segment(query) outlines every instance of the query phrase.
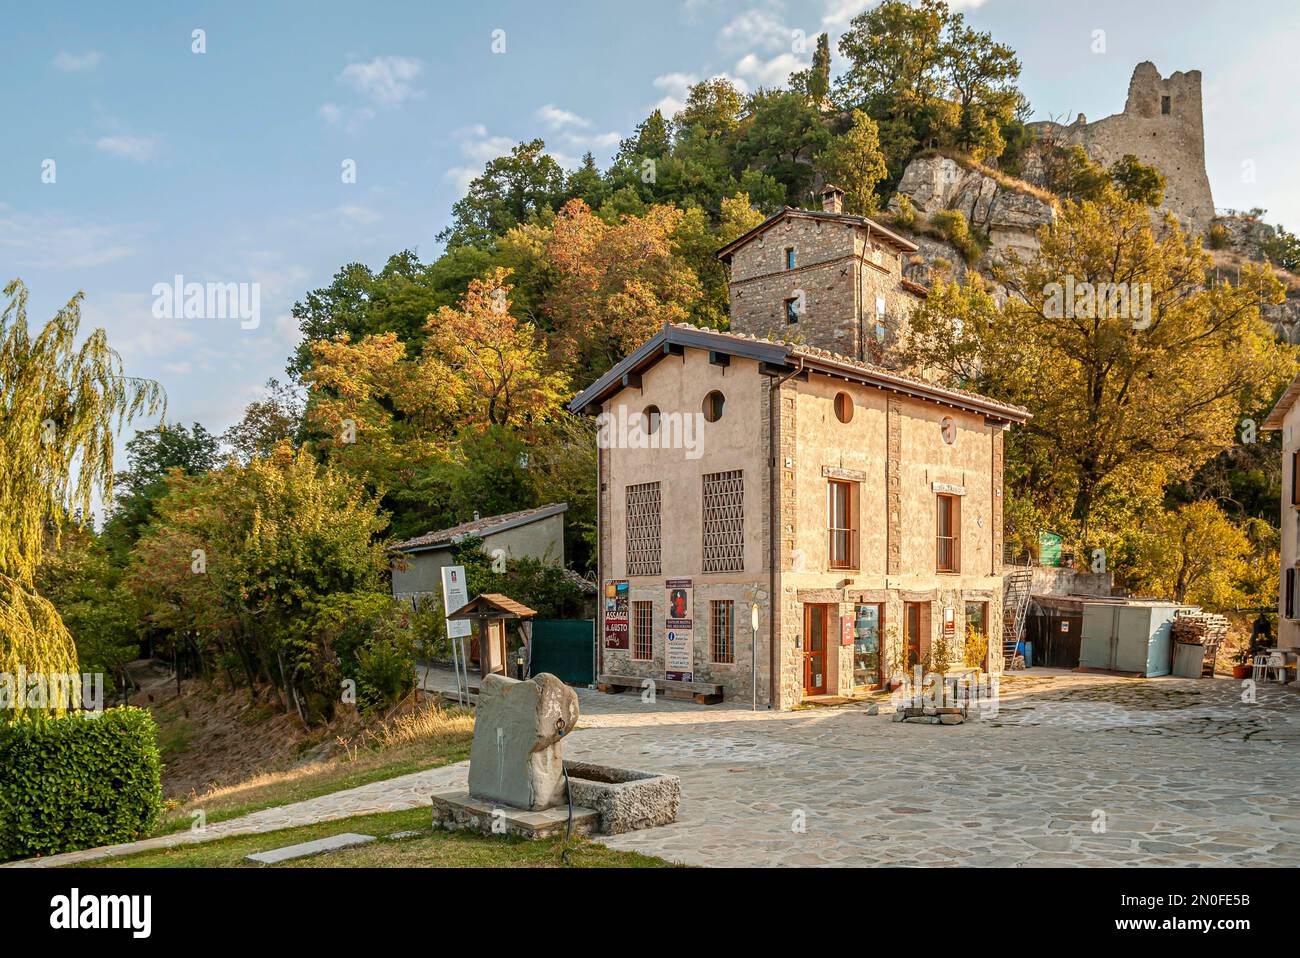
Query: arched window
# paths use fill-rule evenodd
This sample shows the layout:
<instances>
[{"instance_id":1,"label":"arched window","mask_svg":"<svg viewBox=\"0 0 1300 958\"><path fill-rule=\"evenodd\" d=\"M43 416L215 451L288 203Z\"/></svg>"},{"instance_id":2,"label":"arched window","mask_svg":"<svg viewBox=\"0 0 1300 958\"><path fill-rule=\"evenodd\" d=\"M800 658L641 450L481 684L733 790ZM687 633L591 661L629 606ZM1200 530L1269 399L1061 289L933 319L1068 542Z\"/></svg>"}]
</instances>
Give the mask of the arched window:
<instances>
[{"instance_id":1,"label":"arched window","mask_svg":"<svg viewBox=\"0 0 1300 958\"><path fill-rule=\"evenodd\" d=\"M834 403L835 415L840 422L847 424L852 420L854 413L854 408L851 396L846 392L840 392L835 396Z\"/></svg>"},{"instance_id":2,"label":"arched window","mask_svg":"<svg viewBox=\"0 0 1300 958\"><path fill-rule=\"evenodd\" d=\"M661 413L657 406L652 404L646 407L643 411L643 428L647 434L654 434L660 428L661 418Z\"/></svg>"},{"instance_id":3,"label":"arched window","mask_svg":"<svg viewBox=\"0 0 1300 958\"><path fill-rule=\"evenodd\" d=\"M725 396L721 391L715 390L708 393L704 399L702 409L706 421L712 423L721 419L725 408Z\"/></svg>"}]
</instances>

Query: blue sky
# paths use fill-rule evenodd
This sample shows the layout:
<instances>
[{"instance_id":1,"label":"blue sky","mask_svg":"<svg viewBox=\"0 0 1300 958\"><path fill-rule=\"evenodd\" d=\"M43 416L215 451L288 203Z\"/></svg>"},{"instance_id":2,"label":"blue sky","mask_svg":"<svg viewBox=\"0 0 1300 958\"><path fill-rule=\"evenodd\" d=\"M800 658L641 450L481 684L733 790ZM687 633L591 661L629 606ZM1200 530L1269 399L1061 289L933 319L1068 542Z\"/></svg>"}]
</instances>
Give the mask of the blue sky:
<instances>
[{"instance_id":1,"label":"blue sky","mask_svg":"<svg viewBox=\"0 0 1300 958\"><path fill-rule=\"evenodd\" d=\"M809 57L794 44L794 31L838 33L868 3L831 0L731 2L359 3L318 0L311 3L41 3L10 7L0 39L0 110L5 132L0 158L0 277L23 277L31 290L32 319L43 319L78 289L86 292L86 322L106 327L132 373L158 378L169 391L170 417L222 430L282 368L297 339L291 304L350 260L378 266L392 252L409 247L432 259L453 202L482 164L520 139L543 136L562 163L572 164L589 148L601 162L654 106L674 107L690 81L724 73L746 87L780 82ZM1218 207L1267 207L1269 220L1300 228L1300 180L1291 173L1300 138L1295 103L1300 10L1292 3L987 0L958 3L973 23L1019 51L1023 85L1038 118L1119 112L1133 66L1149 58L1165 73L1198 68L1204 73L1209 173ZM261 320L257 329L241 329L238 321L154 318L152 287L179 274L188 281L259 283ZM356 183L342 183L342 163L356 163ZM204 30L207 52L192 52L195 29ZM46 160L54 160L55 182L41 182ZM1105 53L1092 52L1097 30L1105 31ZM504 31L505 52L492 52L497 30Z\"/></svg>"}]
</instances>

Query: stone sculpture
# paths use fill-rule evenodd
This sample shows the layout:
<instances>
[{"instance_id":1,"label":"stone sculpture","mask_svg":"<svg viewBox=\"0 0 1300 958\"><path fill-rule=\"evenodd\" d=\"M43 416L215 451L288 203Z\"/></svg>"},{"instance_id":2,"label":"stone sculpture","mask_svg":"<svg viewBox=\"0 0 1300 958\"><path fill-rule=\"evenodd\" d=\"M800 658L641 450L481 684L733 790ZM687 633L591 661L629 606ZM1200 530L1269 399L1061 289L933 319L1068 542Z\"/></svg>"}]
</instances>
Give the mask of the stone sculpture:
<instances>
[{"instance_id":1,"label":"stone sculpture","mask_svg":"<svg viewBox=\"0 0 1300 958\"><path fill-rule=\"evenodd\" d=\"M577 694L554 676L544 673L524 682L496 674L486 675L480 687L470 760L469 789L471 797L531 811L552 808L566 801L561 741L576 725L579 713Z\"/></svg>"}]
</instances>

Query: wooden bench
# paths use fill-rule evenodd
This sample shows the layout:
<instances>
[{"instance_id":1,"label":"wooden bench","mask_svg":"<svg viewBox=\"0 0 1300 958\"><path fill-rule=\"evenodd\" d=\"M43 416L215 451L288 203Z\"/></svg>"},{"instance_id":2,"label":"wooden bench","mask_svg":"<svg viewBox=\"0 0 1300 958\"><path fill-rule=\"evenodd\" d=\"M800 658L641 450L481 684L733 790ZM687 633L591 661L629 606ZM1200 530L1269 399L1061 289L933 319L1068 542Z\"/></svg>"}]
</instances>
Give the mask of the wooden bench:
<instances>
[{"instance_id":1,"label":"wooden bench","mask_svg":"<svg viewBox=\"0 0 1300 958\"><path fill-rule=\"evenodd\" d=\"M641 690L646 682L653 682L656 694L662 693L666 699L687 700L706 705L719 704L723 701L723 687L719 684L673 680L643 676L601 674L597 681L597 690L611 694L616 694L628 689Z\"/></svg>"}]
</instances>

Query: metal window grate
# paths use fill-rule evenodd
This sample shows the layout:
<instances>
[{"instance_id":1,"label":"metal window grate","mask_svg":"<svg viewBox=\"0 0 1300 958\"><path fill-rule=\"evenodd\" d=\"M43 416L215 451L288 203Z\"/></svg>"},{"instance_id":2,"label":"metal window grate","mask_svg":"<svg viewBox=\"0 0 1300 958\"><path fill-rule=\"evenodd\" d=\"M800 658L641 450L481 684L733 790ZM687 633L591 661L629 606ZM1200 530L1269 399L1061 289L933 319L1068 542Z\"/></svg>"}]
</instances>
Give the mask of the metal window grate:
<instances>
[{"instance_id":1,"label":"metal window grate","mask_svg":"<svg viewBox=\"0 0 1300 958\"><path fill-rule=\"evenodd\" d=\"M712 662L728 664L734 663L734 602L730 600L717 600L710 603L711 639Z\"/></svg>"},{"instance_id":2,"label":"metal window grate","mask_svg":"<svg viewBox=\"0 0 1300 958\"><path fill-rule=\"evenodd\" d=\"M648 601L632 602L633 620L632 653L632 659L649 661L653 658L653 603Z\"/></svg>"},{"instance_id":3,"label":"metal window grate","mask_svg":"<svg viewBox=\"0 0 1300 958\"><path fill-rule=\"evenodd\" d=\"M737 470L723 473L705 474L703 478L703 573L743 571L744 566L743 507L743 472Z\"/></svg>"},{"instance_id":4,"label":"metal window grate","mask_svg":"<svg viewBox=\"0 0 1300 958\"><path fill-rule=\"evenodd\" d=\"M628 576L647 575L658 575L661 571L661 537L660 484L656 482L627 486L626 494L627 528L627 572Z\"/></svg>"}]
</instances>

